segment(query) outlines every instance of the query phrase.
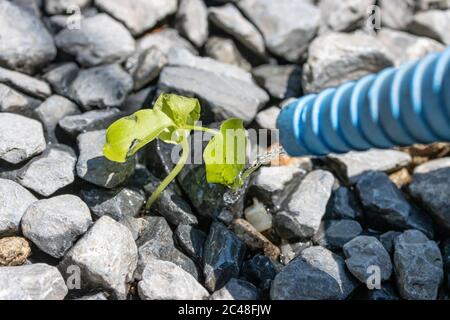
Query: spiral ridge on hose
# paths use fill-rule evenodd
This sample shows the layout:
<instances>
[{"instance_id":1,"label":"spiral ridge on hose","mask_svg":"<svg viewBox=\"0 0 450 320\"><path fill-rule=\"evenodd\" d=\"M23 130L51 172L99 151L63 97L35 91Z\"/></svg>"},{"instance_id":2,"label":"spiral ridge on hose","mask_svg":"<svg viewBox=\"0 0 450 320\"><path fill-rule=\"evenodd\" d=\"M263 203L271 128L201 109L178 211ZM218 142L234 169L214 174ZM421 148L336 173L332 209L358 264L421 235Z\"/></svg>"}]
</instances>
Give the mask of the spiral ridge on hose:
<instances>
[{"instance_id":1,"label":"spiral ridge on hose","mask_svg":"<svg viewBox=\"0 0 450 320\"><path fill-rule=\"evenodd\" d=\"M418 143L429 143L441 141L450 141L450 48L443 52L431 54L420 60L406 64L398 68L388 68L377 74L370 74L357 81L349 82L338 87L327 89L317 94L311 94L300 98L283 109L277 120L277 127L280 131L281 144L291 156L315 155L319 156L331 153L345 153L352 150L361 151L373 148L383 149L398 146L406 146Z\"/></svg>"}]
</instances>

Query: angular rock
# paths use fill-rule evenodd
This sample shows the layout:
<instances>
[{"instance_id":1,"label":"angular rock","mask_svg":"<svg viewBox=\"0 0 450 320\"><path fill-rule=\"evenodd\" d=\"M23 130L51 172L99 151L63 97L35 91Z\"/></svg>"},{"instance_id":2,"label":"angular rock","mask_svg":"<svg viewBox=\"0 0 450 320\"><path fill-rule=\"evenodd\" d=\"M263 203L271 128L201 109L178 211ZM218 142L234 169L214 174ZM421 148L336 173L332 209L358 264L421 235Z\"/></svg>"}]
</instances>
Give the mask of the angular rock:
<instances>
[{"instance_id":1,"label":"angular rock","mask_svg":"<svg viewBox=\"0 0 450 320\"><path fill-rule=\"evenodd\" d=\"M417 208L408 202L402 192L390 181L388 176L384 173L375 171L369 171L360 178L356 186L357 191L362 204L368 225L378 230L398 230L417 229L423 232L431 238L433 234L433 229L431 219Z\"/></svg>"},{"instance_id":2,"label":"angular rock","mask_svg":"<svg viewBox=\"0 0 450 320\"><path fill-rule=\"evenodd\" d=\"M208 119L212 119L219 121L233 117L242 119L246 123L250 123L256 115L259 109L265 105L269 100L269 96L265 92L255 85L248 82L201 70L187 67L165 67L163 70L159 79L159 86L162 91L174 92L181 92L186 95L196 96L200 99L204 108L208 115Z\"/></svg>"},{"instance_id":3,"label":"angular rock","mask_svg":"<svg viewBox=\"0 0 450 320\"><path fill-rule=\"evenodd\" d=\"M409 190L412 196L423 204L423 205L434 218L438 224L448 231L450 231L450 182L450 158L444 158L430 161L415 168L412 184L409 185Z\"/></svg>"},{"instance_id":4,"label":"angular rock","mask_svg":"<svg viewBox=\"0 0 450 320\"><path fill-rule=\"evenodd\" d=\"M377 33L377 37L391 53L395 62L395 65L398 66L402 64L420 59L431 53L442 51L446 48L442 44L435 40L424 37L420 37L404 32L392 30L387 28L383 28Z\"/></svg>"},{"instance_id":5,"label":"angular rock","mask_svg":"<svg viewBox=\"0 0 450 320\"><path fill-rule=\"evenodd\" d=\"M104 300L108 300L108 295L102 292L94 294L90 295L87 295L80 298L74 300L95 300L93 301L99 300L103 301Z\"/></svg>"},{"instance_id":6,"label":"angular rock","mask_svg":"<svg viewBox=\"0 0 450 320\"><path fill-rule=\"evenodd\" d=\"M272 130L276 129L276 122L281 110L277 107L271 107L269 108L264 110L258 113L255 119L256 123L263 129L268 129Z\"/></svg>"},{"instance_id":7,"label":"angular rock","mask_svg":"<svg viewBox=\"0 0 450 320\"><path fill-rule=\"evenodd\" d=\"M395 287L391 284L386 282L381 284L381 289L367 290L366 294L363 297L364 300L372 300L385 301L396 300L400 300L400 298L397 293Z\"/></svg>"},{"instance_id":8,"label":"angular rock","mask_svg":"<svg viewBox=\"0 0 450 320\"><path fill-rule=\"evenodd\" d=\"M162 1L154 0L135 0L131 2L120 0L95 0L95 5L118 20L124 23L127 28L135 35L139 35L155 26L159 21L172 14L177 10L177 0L171 0Z\"/></svg>"},{"instance_id":9,"label":"angular rock","mask_svg":"<svg viewBox=\"0 0 450 320\"><path fill-rule=\"evenodd\" d=\"M77 160L77 158L73 150L69 146L56 144L48 147L44 153L38 157L34 158L18 171L17 180L21 185L43 196L48 197L60 189L74 182L75 178L75 167Z\"/></svg>"},{"instance_id":10,"label":"angular rock","mask_svg":"<svg viewBox=\"0 0 450 320\"><path fill-rule=\"evenodd\" d=\"M0 236L4 236L18 234L20 227L20 222L25 212L30 205L37 200L30 192L17 183L10 180L0 179Z\"/></svg>"},{"instance_id":11,"label":"angular rock","mask_svg":"<svg viewBox=\"0 0 450 320\"><path fill-rule=\"evenodd\" d=\"M351 220L324 220L321 225L318 232L314 235L313 240L316 244L327 248L331 250L335 250L340 249L347 243L351 240L360 235L363 231L362 227L358 222Z\"/></svg>"},{"instance_id":12,"label":"angular rock","mask_svg":"<svg viewBox=\"0 0 450 320\"><path fill-rule=\"evenodd\" d=\"M251 66L249 62L244 58L236 46L233 40L225 38L217 37L210 37L207 41L205 45L205 55L221 62L226 63L231 65L235 65L245 70L250 70Z\"/></svg>"},{"instance_id":13,"label":"angular rock","mask_svg":"<svg viewBox=\"0 0 450 320\"><path fill-rule=\"evenodd\" d=\"M346 243L343 247L343 251L346 257L345 261L348 268L353 275L364 284L368 284L369 277L374 273L370 268L375 267L379 268L379 274L381 277L381 281L388 280L391 276L393 268L392 267L392 263L388 253L381 243L375 237L365 236L359 236Z\"/></svg>"},{"instance_id":14,"label":"angular rock","mask_svg":"<svg viewBox=\"0 0 450 320\"><path fill-rule=\"evenodd\" d=\"M91 215L87 206L80 198L72 195L63 195L47 199L39 200L28 207L22 219L21 224L22 231L25 237L30 240L46 253L56 258L62 258L81 235L85 233L92 223Z\"/></svg>"},{"instance_id":15,"label":"angular rock","mask_svg":"<svg viewBox=\"0 0 450 320\"><path fill-rule=\"evenodd\" d=\"M408 26L411 22L413 20L416 9L417 3L419 1L413 0L380 0L379 3L380 9L382 13L382 24L390 28L401 30L406 30Z\"/></svg>"},{"instance_id":16,"label":"angular rock","mask_svg":"<svg viewBox=\"0 0 450 320\"><path fill-rule=\"evenodd\" d=\"M320 21L320 12L318 8L312 5L309 1L283 0L274 1L270 0L244 0L238 2L238 6L252 22L256 25L263 35L266 43L266 47L273 53L291 62L297 62L305 52L310 42L316 34Z\"/></svg>"},{"instance_id":17,"label":"angular rock","mask_svg":"<svg viewBox=\"0 0 450 320\"><path fill-rule=\"evenodd\" d=\"M328 28L335 31L340 31L347 32L356 29L366 21L368 8L375 4L376 0L346 0L342 1L324 0L320 2L320 8L322 15L322 19Z\"/></svg>"},{"instance_id":18,"label":"angular rock","mask_svg":"<svg viewBox=\"0 0 450 320\"><path fill-rule=\"evenodd\" d=\"M142 275L142 279L138 284L138 289L139 297L143 300L205 300L209 295L206 289L202 287L192 275L173 263L167 261L155 260L151 260L147 264Z\"/></svg>"},{"instance_id":19,"label":"angular rock","mask_svg":"<svg viewBox=\"0 0 450 320\"><path fill-rule=\"evenodd\" d=\"M58 14L71 14L73 9L76 8L82 9L83 8L90 4L91 0L46 0L45 3L45 11L49 14L53 15Z\"/></svg>"},{"instance_id":20,"label":"angular rock","mask_svg":"<svg viewBox=\"0 0 450 320\"><path fill-rule=\"evenodd\" d=\"M246 280L254 284L259 288L264 291L269 291L272 281L275 277L278 271L274 262L269 258L263 255L258 254L251 259L244 262L242 268L241 273Z\"/></svg>"},{"instance_id":21,"label":"angular rock","mask_svg":"<svg viewBox=\"0 0 450 320\"><path fill-rule=\"evenodd\" d=\"M137 243L139 248L138 250L139 256L138 265L135 276L139 277L149 262L155 260L161 260L171 262L182 268L196 279L198 279L198 273L197 268L193 261L175 247L172 231L164 218L160 217L149 217L148 220L149 224L143 232Z\"/></svg>"},{"instance_id":22,"label":"angular rock","mask_svg":"<svg viewBox=\"0 0 450 320\"><path fill-rule=\"evenodd\" d=\"M198 47L202 47L206 41L208 37L208 14L206 6L202 0L181 0L179 6L176 18L177 22L176 21L178 31Z\"/></svg>"},{"instance_id":23,"label":"angular rock","mask_svg":"<svg viewBox=\"0 0 450 320\"><path fill-rule=\"evenodd\" d=\"M384 150L372 149L368 151L360 152L352 151L343 155L332 154L328 155L326 161L346 183L355 184L366 171L383 171L389 173L397 170L410 164L412 160L410 155L404 152L393 150Z\"/></svg>"},{"instance_id":24,"label":"angular rock","mask_svg":"<svg viewBox=\"0 0 450 320\"><path fill-rule=\"evenodd\" d=\"M213 73L218 76L226 78L231 78L247 82L250 84L253 84L252 75L248 72L236 66L229 65L215 60L210 58L197 56L185 49L178 49L176 50L170 50L168 57L168 63L170 66L183 67L188 67L196 69Z\"/></svg>"},{"instance_id":25,"label":"angular rock","mask_svg":"<svg viewBox=\"0 0 450 320\"><path fill-rule=\"evenodd\" d=\"M46 146L42 125L38 121L18 115L7 113L0 113L0 126L3 130L0 130L0 159L1 159L13 164L17 164L38 154L45 150Z\"/></svg>"},{"instance_id":26,"label":"angular rock","mask_svg":"<svg viewBox=\"0 0 450 320\"><path fill-rule=\"evenodd\" d=\"M244 244L234 233L229 230L222 224L218 222L214 222L211 226L210 232L207 238L204 249L204 267L205 285L207 289L213 292L224 286L231 278L236 278L239 274L240 268L244 258L245 250L246 249Z\"/></svg>"},{"instance_id":27,"label":"angular rock","mask_svg":"<svg viewBox=\"0 0 450 320\"><path fill-rule=\"evenodd\" d=\"M272 222L273 218L271 214L267 210L264 205L255 198L253 198L253 205L246 207L244 213L245 218L253 227L256 231L261 232L267 231L272 229Z\"/></svg>"},{"instance_id":28,"label":"angular rock","mask_svg":"<svg viewBox=\"0 0 450 320\"><path fill-rule=\"evenodd\" d=\"M256 287L252 284L246 281L240 280L241 279L232 278L226 285L211 295L211 300L258 300L259 296L259 293Z\"/></svg>"},{"instance_id":29,"label":"angular rock","mask_svg":"<svg viewBox=\"0 0 450 320\"><path fill-rule=\"evenodd\" d=\"M208 16L210 21L219 28L228 34L232 36L250 50L257 54L261 55L265 55L265 46L263 37L256 27L246 19L238 9L232 4L226 4L220 7L212 7L207 11L209 12Z\"/></svg>"},{"instance_id":30,"label":"angular rock","mask_svg":"<svg viewBox=\"0 0 450 320\"><path fill-rule=\"evenodd\" d=\"M136 62L132 59L128 59L126 66L127 70L132 76L134 80L134 89L138 90L143 88L150 83L159 76L160 72L167 63L168 63L167 56L163 53L156 47L149 47L151 48L144 50L138 57Z\"/></svg>"},{"instance_id":31,"label":"angular rock","mask_svg":"<svg viewBox=\"0 0 450 320\"><path fill-rule=\"evenodd\" d=\"M56 35L55 40L56 46L60 49L70 54L75 56L77 61L84 66L96 66L102 64L121 62L130 56L135 51L135 41L124 26L106 14L99 14L92 17L88 17L81 20L81 28L66 28Z\"/></svg>"},{"instance_id":32,"label":"angular rock","mask_svg":"<svg viewBox=\"0 0 450 320\"><path fill-rule=\"evenodd\" d=\"M326 218L331 219L353 219L360 218L362 214L356 199L352 191L345 187L340 187L334 191L333 196L330 203L330 210L326 213Z\"/></svg>"},{"instance_id":33,"label":"angular rock","mask_svg":"<svg viewBox=\"0 0 450 320\"><path fill-rule=\"evenodd\" d=\"M145 228L148 226L148 221L143 218L137 218L129 216L125 216L124 218L119 221L119 223L120 223L128 228L132 234L135 241L137 241L140 237Z\"/></svg>"},{"instance_id":34,"label":"angular rock","mask_svg":"<svg viewBox=\"0 0 450 320\"><path fill-rule=\"evenodd\" d=\"M113 298L125 300L128 290L127 283L131 282L133 274L135 270L137 261L137 249L131 233L126 227L116 222L111 218L104 216L97 221L93 226L75 245L66 255L58 267L64 276L71 276L67 268L70 266L78 266L81 271L81 286L83 289L94 288L100 288L112 294Z\"/></svg>"},{"instance_id":35,"label":"angular rock","mask_svg":"<svg viewBox=\"0 0 450 320\"><path fill-rule=\"evenodd\" d=\"M201 262L203 258L203 251L204 245L206 238L206 234L202 231L191 226L190 225L180 224L175 231L174 235L176 244L191 258L197 262Z\"/></svg>"},{"instance_id":36,"label":"angular rock","mask_svg":"<svg viewBox=\"0 0 450 320\"><path fill-rule=\"evenodd\" d=\"M280 260L283 265L286 265L301 254L301 252L310 247L314 245L313 244L312 241L301 241L290 243L286 241L282 241L282 243L280 246L281 251L281 255Z\"/></svg>"},{"instance_id":37,"label":"angular rock","mask_svg":"<svg viewBox=\"0 0 450 320\"><path fill-rule=\"evenodd\" d=\"M443 11L441 10L428 10L430 11L420 12L415 15L413 20L410 24L408 30L412 33L422 36L429 37L441 42L448 46L450 43L450 36L448 32L450 28L450 10Z\"/></svg>"},{"instance_id":38,"label":"angular rock","mask_svg":"<svg viewBox=\"0 0 450 320\"><path fill-rule=\"evenodd\" d=\"M124 115L119 109L115 108L111 108L103 110L94 110L79 114L68 115L61 119L58 124L64 131L73 137L77 137L81 133L91 131L102 130L106 129L114 122L124 116Z\"/></svg>"},{"instance_id":39,"label":"angular rock","mask_svg":"<svg viewBox=\"0 0 450 320\"><path fill-rule=\"evenodd\" d=\"M9 1L0 1L0 39L2 39L0 57L0 65L13 69L27 73L32 73L42 66L53 60L56 56L57 52L54 44L53 39L40 20L40 19L21 6L15 4Z\"/></svg>"},{"instance_id":40,"label":"angular rock","mask_svg":"<svg viewBox=\"0 0 450 320\"><path fill-rule=\"evenodd\" d=\"M443 279L443 262L441 254L437 245L434 241L430 240L422 233L416 230L408 230L396 238L395 242L394 263L397 280L397 285L400 294L403 299L416 300L433 300L437 298L439 287Z\"/></svg>"},{"instance_id":41,"label":"angular rock","mask_svg":"<svg viewBox=\"0 0 450 320\"><path fill-rule=\"evenodd\" d=\"M327 203L331 195L332 189L335 179L331 173L319 169L308 174L297 187L286 199L282 205L282 211L278 212L275 218L274 223L278 234L284 239L299 238L305 239L313 236L319 229L322 218L325 213Z\"/></svg>"},{"instance_id":42,"label":"angular rock","mask_svg":"<svg viewBox=\"0 0 450 320\"><path fill-rule=\"evenodd\" d=\"M346 269L344 260L339 256L324 248L320 247L312 247L304 250L299 257L290 262L274 279L271 289L271 300L343 300L347 298L356 287L356 283Z\"/></svg>"},{"instance_id":43,"label":"angular rock","mask_svg":"<svg viewBox=\"0 0 450 320\"><path fill-rule=\"evenodd\" d=\"M28 117L32 117L34 110L40 105L40 101L15 90L7 86L0 83L0 112L4 112L17 114L22 115Z\"/></svg>"},{"instance_id":44,"label":"angular rock","mask_svg":"<svg viewBox=\"0 0 450 320\"><path fill-rule=\"evenodd\" d=\"M319 92L327 88L334 87L349 81L357 80L370 73L375 73L387 67L390 67L393 63L387 51L383 46L375 37L360 33L348 34L335 32L331 32L316 38L311 44L309 48L308 60L303 69L303 89L307 93Z\"/></svg>"},{"instance_id":45,"label":"angular rock","mask_svg":"<svg viewBox=\"0 0 450 320\"><path fill-rule=\"evenodd\" d=\"M262 250L266 256L270 257L273 261L277 261L280 255L280 249L276 246L268 239L262 234L255 229L250 223L243 219L235 219L232 224L232 228L237 237L243 241L246 245L246 246L252 250Z\"/></svg>"},{"instance_id":46,"label":"angular rock","mask_svg":"<svg viewBox=\"0 0 450 320\"><path fill-rule=\"evenodd\" d=\"M168 222L176 226L181 224L192 225L198 224L198 218L194 215L190 206L176 191L176 189L170 186L164 190L160 196L152 206L151 210L166 218ZM150 174L149 178L144 187L145 192L149 196L157 189L161 182L158 178Z\"/></svg>"},{"instance_id":47,"label":"angular rock","mask_svg":"<svg viewBox=\"0 0 450 320\"><path fill-rule=\"evenodd\" d=\"M394 245L396 237L403 233L402 232L394 231L389 231L385 233L384 233L379 236L379 240L388 253L391 255L394 253Z\"/></svg>"},{"instance_id":48,"label":"angular rock","mask_svg":"<svg viewBox=\"0 0 450 320\"><path fill-rule=\"evenodd\" d=\"M98 186L107 188L109 189L114 188L126 181L134 172L135 162L134 158L130 158L124 163L118 163L110 161L103 156L103 148L105 141L106 130L102 130L100 131L94 131L80 134L77 139L78 146L80 153L76 167L77 174L82 179Z\"/></svg>"},{"instance_id":49,"label":"angular rock","mask_svg":"<svg viewBox=\"0 0 450 320\"><path fill-rule=\"evenodd\" d=\"M72 115L79 114L79 109L77 105L71 101L61 96L53 95L47 99L38 107L34 111L34 116L43 124L46 140L51 143L57 143L58 141L56 133L56 129L59 121L65 117Z\"/></svg>"},{"instance_id":50,"label":"angular rock","mask_svg":"<svg viewBox=\"0 0 450 320\"><path fill-rule=\"evenodd\" d=\"M133 87L133 81L130 75L126 72L117 64L113 64L87 69L80 71L69 87L68 91L68 95L86 110L97 108L120 107Z\"/></svg>"},{"instance_id":51,"label":"angular rock","mask_svg":"<svg viewBox=\"0 0 450 320\"><path fill-rule=\"evenodd\" d=\"M37 79L25 74L0 67L0 83L5 84L36 98L48 98L51 94L51 89L49 85L44 81Z\"/></svg>"},{"instance_id":52,"label":"angular rock","mask_svg":"<svg viewBox=\"0 0 450 320\"><path fill-rule=\"evenodd\" d=\"M11 266L19 266L25 264L27 260L31 253L31 249L29 244L27 240L23 238L19 237L9 237L0 239L0 267Z\"/></svg>"},{"instance_id":53,"label":"angular rock","mask_svg":"<svg viewBox=\"0 0 450 320\"><path fill-rule=\"evenodd\" d=\"M24 266L2 267L0 269L0 286L3 290L0 290L0 300L63 300L68 292L65 282L63 278L56 267L51 266L44 264L33 264Z\"/></svg>"},{"instance_id":54,"label":"angular rock","mask_svg":"<svg viewBox=\"0 0 450 320\"><path fill-rule=\"evenodd\" d=\"M110 190L107 190L99 188L90 188L82 190L80 196L86 203L94 215L98 218L107 215L116 220L119 221L127 217L134 217L138 216L145 201L145 198L141 191L131 188L122 188Z\"/></svg>"},{"instance_id":55,"label":"angular rock","mask_svg":"<svg viewBox=\"0 0 450 320\"><path fill-rule=\"evenodd\" d=\"M286 99L301 96L301 90L302 72L301 68L295 65L285 65L281 66L277 65L263 65L256 68L252 72L258 84L264 87L269 92L271 96L277 99Z\"/></svg>"},{"instance_id":56,"label":"angular rock","mask_svg":"<svg viewBox=\"0 0 450 320\"><path fill-rule=\"evenodd\" d=\"M69 96L70 85L74 80L77 76L79 72L79 68L77 64L72 62L68 62L54 67L44 74L43 77L51 86L54 91L58 94L62 96Z\"/></svg>"}]
</instances>

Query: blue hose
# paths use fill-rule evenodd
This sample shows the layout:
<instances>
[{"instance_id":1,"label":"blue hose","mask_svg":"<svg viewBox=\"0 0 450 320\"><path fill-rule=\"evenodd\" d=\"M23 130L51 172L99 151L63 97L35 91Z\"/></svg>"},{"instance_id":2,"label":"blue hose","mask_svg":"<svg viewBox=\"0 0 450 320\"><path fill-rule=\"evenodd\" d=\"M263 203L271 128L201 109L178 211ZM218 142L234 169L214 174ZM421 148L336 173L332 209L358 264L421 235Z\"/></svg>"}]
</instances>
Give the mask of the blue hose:
<instances>
[{"instance_id":1,"label":"blue hose","mask_svg":"<svg viewBox=\"0 0 450 320\"><path fill-rule=\"evenodd\" d=\"M421 60L409 63L398 68L388 68L375 75L368 75L357 81L344 84L336 88L327 89L318 94L310 94L298 99L283 109L277 121L282 146L292 156L302 156L309 155L320 156L332 153L345 153L352 150L361 151L376 148L384 149L396 146L407 146L418 143L426 143L450 141L450 47L446 51L429 55Z\"/></svg>"}]
</instances>

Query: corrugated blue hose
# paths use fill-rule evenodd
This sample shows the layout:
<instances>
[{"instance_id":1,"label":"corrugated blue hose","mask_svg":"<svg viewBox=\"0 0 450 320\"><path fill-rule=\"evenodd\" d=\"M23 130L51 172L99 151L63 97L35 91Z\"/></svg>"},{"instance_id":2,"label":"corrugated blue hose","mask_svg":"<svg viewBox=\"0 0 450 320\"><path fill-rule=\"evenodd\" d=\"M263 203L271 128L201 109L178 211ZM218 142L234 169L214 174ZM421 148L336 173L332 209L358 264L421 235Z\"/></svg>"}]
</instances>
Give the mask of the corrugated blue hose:
<instances>
[{"instance_id":1,"label":"corrugated blue hose","mask_svg":"<svg viewBox=\"0 0 450 320\"><path fill-rule=\"evenodd\" d=\"M345 153L352 150L361 151L373 148L383 149L398 146L406 146L418 143L426 143L450 141L450 47L446 51L429 55L420 60L406 64L398 68L388 68L377 74L368 75L357 81L344 84L336 88L327 89L317 94L311 94L300 98L283 109L277 121L282 146L292 156L300 156L311 155L320 156L332 153Z\"/></svg>"}]
</instances>

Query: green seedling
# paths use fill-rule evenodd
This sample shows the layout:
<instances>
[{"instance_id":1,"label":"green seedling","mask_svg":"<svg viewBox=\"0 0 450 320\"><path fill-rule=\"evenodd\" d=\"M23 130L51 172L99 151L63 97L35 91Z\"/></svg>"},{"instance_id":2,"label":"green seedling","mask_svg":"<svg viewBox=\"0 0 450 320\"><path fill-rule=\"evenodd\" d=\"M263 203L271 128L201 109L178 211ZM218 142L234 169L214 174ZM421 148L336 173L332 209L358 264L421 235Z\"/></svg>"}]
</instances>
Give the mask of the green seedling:
<instances>
[{"instance_id":1,"label":"green seedling","mask_svg":"<svg viewBox=\"0 0 450 320\"><path fill-rule=\"evenodd\" d=\"M243 121L239 119L230 119L222 123L219 130L210 129L196 125L200 118L201 106L197 99L170 94L162 94L158 99L152 109L143 109L131 115L118 120L109 127L106 134L106 142L104 148L104 156L111 161L124 163L130 157L134 156L136 152L155 139L160 139L165 142L176 145L181 145L182 151L179 161L174 168L153 193L147 202L146 209L148 210L160 195L181 171L188 159L190 151L190 145L188 139L192 130L207 132L213 135L203 153L203 157L206 168L206 178L209 183L223 184L235 190L239 189L244 183L242 173L245 167L246 159L247 136L243 125Z\"/></svg>"}]
</instances>

